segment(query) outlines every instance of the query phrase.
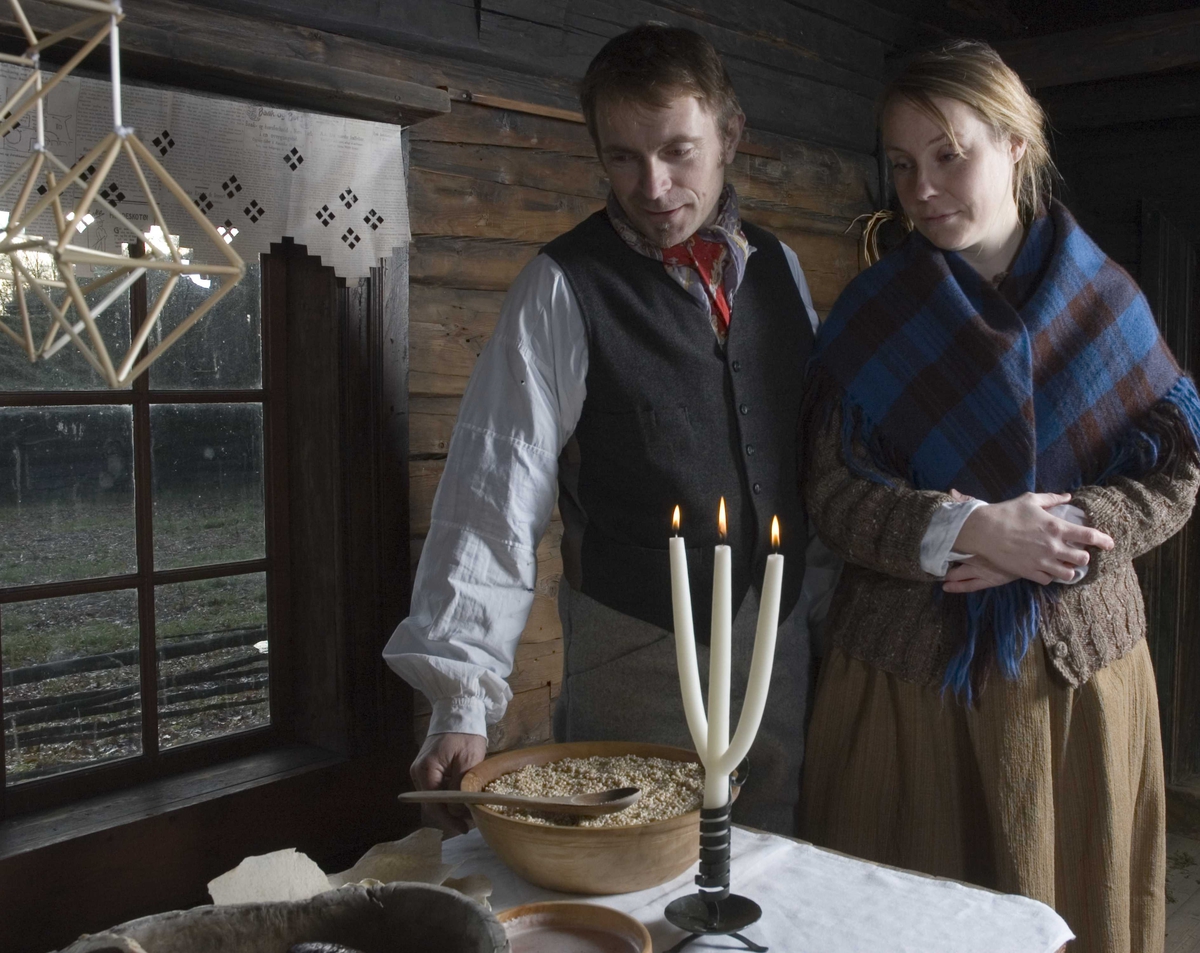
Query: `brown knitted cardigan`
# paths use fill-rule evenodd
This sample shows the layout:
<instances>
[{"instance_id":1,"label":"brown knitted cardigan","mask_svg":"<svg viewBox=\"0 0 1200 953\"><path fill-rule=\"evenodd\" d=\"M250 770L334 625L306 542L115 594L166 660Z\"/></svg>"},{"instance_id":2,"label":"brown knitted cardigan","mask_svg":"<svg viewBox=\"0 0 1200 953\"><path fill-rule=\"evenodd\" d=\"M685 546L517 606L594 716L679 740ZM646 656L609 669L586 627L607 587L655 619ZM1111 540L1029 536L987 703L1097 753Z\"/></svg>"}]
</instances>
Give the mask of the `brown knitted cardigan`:
<instances>
[{"instance_id":1,"label":"brown knitted cardigan","mask_svg":"<svg viewBox=\"0 0 1200 953\"><path fill-rule=\"evenodd\" d=\"M920 543L936 510L951 498L944 493L877 484L850 471L843 460L840 401L812 401L811 394L801 434L806 444L804 486L808 512L824 542L846 562L825 623L825 640L853 657L909 681L940 688L947 664L963 636L964 618L957 598L948 596L939 608L930 595L938 580L920 568ZM1085 511L1089 524L1111 535L1116 547L1110 552L1092 551L1088 575L1075 586L1060 586L1061 598L1045 611L1040 633L1054 668L1073 688L1085 683L1095 671L1127 654L1147 631L1143 600L1132 560L1168 539L1185 526L1200 486L1200 472L1194 452L1177 438L1164 466L1141 480L1115 478L1107 486L1085 486L1074 492L1072 502ZM1168 404L1154 408L1168 433L1184 425ZM858 463L870 468L865 453L860 453Z\"/></svg>"}]
</instances>

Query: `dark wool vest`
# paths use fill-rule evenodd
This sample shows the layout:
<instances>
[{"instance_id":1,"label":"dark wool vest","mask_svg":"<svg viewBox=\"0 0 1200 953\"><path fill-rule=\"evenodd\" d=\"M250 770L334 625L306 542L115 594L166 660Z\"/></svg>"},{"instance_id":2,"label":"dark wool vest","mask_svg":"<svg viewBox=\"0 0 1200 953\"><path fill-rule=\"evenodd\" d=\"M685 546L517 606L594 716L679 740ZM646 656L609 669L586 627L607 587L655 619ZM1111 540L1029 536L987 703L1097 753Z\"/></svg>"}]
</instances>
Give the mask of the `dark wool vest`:
<instances>
[{"instance_id":1,"label":"dark wool vest","mask_svg":"<svg viewBox=\"0 0 1200 953\"><path fill-rule=\"evenodd\" d=\"M622 613L673 631L668 545L672 508L681 506L697 637L707 642L710 628L713 550L718 541L717 516L720 496L726 499L733 564L733 604L735 614L750 585L761 588L772 515L779 515L786 559L780 620L787 618L796 603L803 579L807 526L798 489L797 426L805 365L814 341L810 323L778 239L744 222L744 232L756 250L749 258L743 282L736 292L727 344L721 347L702 308L666 271L662 263L635 252L618 235L602 210L542 249L564 270L582 313L588 344L586 396L578 426L559 463L559 503L565 530L562 548L565 576L571 587Z\"/></svg>"}]
</instances>

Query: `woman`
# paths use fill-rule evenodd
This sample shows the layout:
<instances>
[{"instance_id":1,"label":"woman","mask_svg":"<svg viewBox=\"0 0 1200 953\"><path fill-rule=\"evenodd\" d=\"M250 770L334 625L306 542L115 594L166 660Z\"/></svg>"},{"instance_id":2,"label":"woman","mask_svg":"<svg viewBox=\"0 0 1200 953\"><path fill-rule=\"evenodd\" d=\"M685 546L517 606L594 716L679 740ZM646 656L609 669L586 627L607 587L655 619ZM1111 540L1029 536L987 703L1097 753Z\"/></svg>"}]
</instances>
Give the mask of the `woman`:
<instances>
[{"instance_id":1,"label":"woman","mask_svg":"<svg viewBox=\"0 0 1200 953\"><path fill-rule=\"evenodd\" d=\"M1012 71L984 44L960 42L916 58L885 92L880 126L901 206L915 229L902 246L854 280L837 302L818 339L805 410L805 488L809 512L826 543L847 561L825 628L829 643L809 733L803 808L806 833L817 843L877 860L1031 896L1056 907L1078 936L1078 951L1162 950L1164 931L1164 783L1154 678L1144 638L1145 616L1132 559L1179 531L1190 514L1199 481L1200 401L1163 343L1134 281L1093 244L1059 203L1047 199L1050 170L1042 111Z\"/></svg>"}]
</instances>

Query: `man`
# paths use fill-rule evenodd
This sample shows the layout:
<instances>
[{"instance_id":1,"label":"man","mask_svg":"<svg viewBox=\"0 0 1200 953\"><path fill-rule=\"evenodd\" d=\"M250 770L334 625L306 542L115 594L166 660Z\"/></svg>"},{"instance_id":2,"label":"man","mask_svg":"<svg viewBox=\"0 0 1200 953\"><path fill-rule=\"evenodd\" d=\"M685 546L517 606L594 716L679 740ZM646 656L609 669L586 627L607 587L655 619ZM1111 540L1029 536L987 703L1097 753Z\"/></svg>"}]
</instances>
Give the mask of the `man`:
<instances>
[{"instance_id":1,"label":"man","mask_svg":"<svg viewBox=\"0 0 1200 953\"><path fill-rule=\"evenodd\" d=\"M606 208L545 247L515 280L464 397L416 578L411 615L399 626L383 653L389 664L433 703L430 733L410 772L418 788L457 787L462 774L486 755L486 724L499 720L511 695L505 681L533 599L537 548L557 497L564 523L564 577L559 599L564 631L564 681L554 723L557 740L620 739L690 745L675 670L668 550L672 509L682 507L698 635L707 643L718 499L729 504L735 607L732 711L736 717L746 682L772 515L781 518L786 568L775 673L748 783L738 804L739 821L787 833L793 832L810 664L806 613L811 593L801 594L808 530L797 488L796 429L804 371L817 321L797 256L766 232L740 221L735 191L723 181L745 121L721 60L707 41L688 30L643 25L608 42L589 67L581 89L582 108L612 189ZM461 817L442 810L437 820L451 829L466 830Z\"/></svg>"}]
</instances>

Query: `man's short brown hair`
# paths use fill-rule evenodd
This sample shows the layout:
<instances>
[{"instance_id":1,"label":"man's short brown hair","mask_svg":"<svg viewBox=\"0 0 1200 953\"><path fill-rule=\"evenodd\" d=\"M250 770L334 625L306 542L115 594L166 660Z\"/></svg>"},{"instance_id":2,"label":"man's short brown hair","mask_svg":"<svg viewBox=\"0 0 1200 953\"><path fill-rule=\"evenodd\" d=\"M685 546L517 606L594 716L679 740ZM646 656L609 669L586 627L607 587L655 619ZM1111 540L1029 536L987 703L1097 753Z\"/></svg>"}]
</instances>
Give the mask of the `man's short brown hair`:
<instances>
[{"instance_id":1,"label":"man's short brown hair","mask_svg":"<svg viewBox=\"0 0 1200 953\"><path fill-rule=\"evenodd\" d=\"M597 109L601 102L610 105L626 101L662 108L682 93L695 95L715 117L722 137L728 133L730 122L742 112L730 79L716 50L708 40L692 30L649 24L634 28L610 40L592 60L581 83L580 96L582 111L590 134L599 150L596 119Z\"/></svg>"}]
</instances>

